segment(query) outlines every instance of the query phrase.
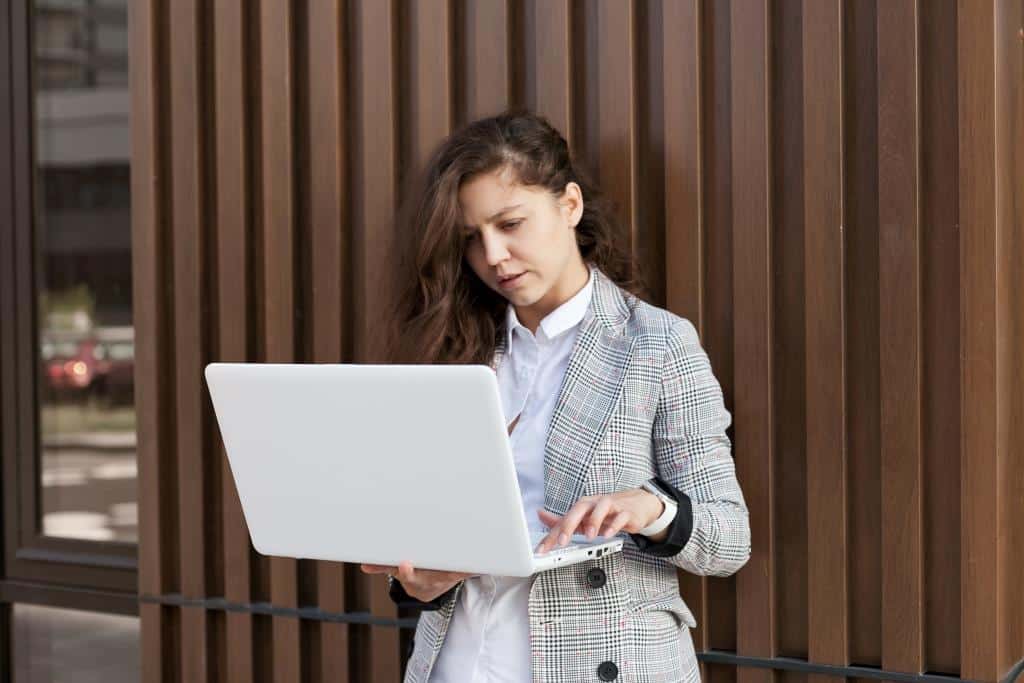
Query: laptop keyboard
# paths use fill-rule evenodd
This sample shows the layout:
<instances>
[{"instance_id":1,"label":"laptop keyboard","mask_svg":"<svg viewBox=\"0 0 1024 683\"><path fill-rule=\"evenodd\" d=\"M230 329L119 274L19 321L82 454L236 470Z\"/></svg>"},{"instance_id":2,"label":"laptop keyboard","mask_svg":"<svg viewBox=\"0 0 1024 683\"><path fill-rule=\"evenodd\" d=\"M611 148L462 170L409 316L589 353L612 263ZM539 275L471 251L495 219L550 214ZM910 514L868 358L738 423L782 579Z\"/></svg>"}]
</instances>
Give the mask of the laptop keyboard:
<instances>
[{"instance_id":1,"label":"laptop keyboard","mask_svg":"<svg viewBox=\"0 0 1024 683\"><path fill-rule=\"evenodd\" d=\"M544 553L540 553L534 552L535 557L544 557L561 553L567 552L574 549L587 546L597 545L608 541L609 539L602 537L596 537L592 540L588 540L584 534L574 534L570 539L569 543L563 546L553 548ZM531 546L535 549L548 533L546 532L530 530Z\"/></svg>"}]
</instances>

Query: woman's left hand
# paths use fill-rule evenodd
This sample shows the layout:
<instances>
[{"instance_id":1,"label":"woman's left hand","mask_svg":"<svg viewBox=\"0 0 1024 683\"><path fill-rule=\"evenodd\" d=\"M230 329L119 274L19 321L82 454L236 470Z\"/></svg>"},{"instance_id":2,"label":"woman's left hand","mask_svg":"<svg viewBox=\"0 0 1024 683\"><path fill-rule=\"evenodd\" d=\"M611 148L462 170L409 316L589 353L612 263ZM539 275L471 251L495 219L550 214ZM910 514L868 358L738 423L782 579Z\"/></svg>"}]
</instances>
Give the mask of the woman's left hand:
<instances>
[{"instance_id":1,"label":"woman's left hand","mask_svg":"<svg viewBox=\"0 0 1024 683\"><path fill-rule=\"evenodd\" d=\"M581 527L588 540L598 536L611 537L623 530L629 533L636 533L656 520L663 513L664 505L656 496L641 488L637 488L598 496L585 496L579 499L563 518L544 509L537 510L539 518L550 530L537 547L536 552L543 553L552 548L566 545L573 534ZM657 542L668 533L663 531L651 539Z\"/></svg>"}]
</instances>

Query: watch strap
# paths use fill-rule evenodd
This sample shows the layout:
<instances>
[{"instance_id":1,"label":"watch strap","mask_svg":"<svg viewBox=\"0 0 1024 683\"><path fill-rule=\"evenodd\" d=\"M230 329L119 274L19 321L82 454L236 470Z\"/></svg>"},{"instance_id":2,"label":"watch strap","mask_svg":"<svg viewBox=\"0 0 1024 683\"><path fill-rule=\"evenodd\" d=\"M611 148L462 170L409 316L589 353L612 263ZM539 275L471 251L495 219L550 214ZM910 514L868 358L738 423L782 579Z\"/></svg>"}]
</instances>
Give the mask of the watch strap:
<instances>
[{"instance_id":1,"label":"watch strap","mask_svg":"<svg viewBox=\"0 0 1024 683\"><path fill-rule=\"evenodd\" d=\"M664 509L661 515L649 525L638 532L636 532L644 536L652 536L657 534L664 530L671 524L677 513L678 507L676 501L666 494L652 481L648 481L643 484L642 488L659 498L664 503Z\"/></svg>"}]
</instances>

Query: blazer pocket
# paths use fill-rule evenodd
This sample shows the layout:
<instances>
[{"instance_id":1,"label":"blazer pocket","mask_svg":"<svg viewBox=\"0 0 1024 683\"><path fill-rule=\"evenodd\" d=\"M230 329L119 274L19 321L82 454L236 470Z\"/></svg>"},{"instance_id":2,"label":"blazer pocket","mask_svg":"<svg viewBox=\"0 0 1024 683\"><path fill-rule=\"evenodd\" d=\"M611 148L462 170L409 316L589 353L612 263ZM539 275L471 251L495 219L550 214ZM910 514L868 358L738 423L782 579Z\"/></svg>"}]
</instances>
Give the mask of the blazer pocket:
<instances>
[{"instance_id":1,"label":"blazer pocket","mask_svg":"<svg viewBox=\"0 0 1024 683\"><path fill-rule=\"evenodd\" d=\"M691 628L696 627L696 620L690 609L678 593L673 592L648 598L637 603L630 609L630 613L642 618L642 613L654 610L663 610L669 612L676 620L680 628L685 625Z\"/></svg>"}]
</instances>

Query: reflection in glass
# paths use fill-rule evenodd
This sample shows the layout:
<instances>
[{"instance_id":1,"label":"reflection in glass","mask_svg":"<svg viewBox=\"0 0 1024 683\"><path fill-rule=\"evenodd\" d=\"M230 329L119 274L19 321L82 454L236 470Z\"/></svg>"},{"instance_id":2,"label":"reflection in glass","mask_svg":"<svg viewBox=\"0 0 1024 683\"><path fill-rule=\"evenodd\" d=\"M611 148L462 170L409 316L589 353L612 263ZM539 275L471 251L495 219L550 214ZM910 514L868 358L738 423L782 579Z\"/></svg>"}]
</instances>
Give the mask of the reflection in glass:
<instances>
[{"instance_id":1,"label":"reflection in glass","mask_svg":"<svg viewBox=\"0 0 1024 683\"><path fill-rule=\"evenodd\" d=\"M111 615L22 604L16 604L13 609L12 648L14 683L134 683L140 680L139 621L136 617Z\"/></svg>"},{"instance_id":2,"label":"reflection in glass","mask_svg":"<svg viewBox=\"0 0 1024 683\"><path fill-rule=\"evenodd\" d=\"M129 179L130 133L126 0L35 0L33 58L35 170L34 183L39 375L41 531L48 535L85 539L135 542L137 538L135 426L133 395L134 334L132 320Z\"/></svg>"}]
</instances>

